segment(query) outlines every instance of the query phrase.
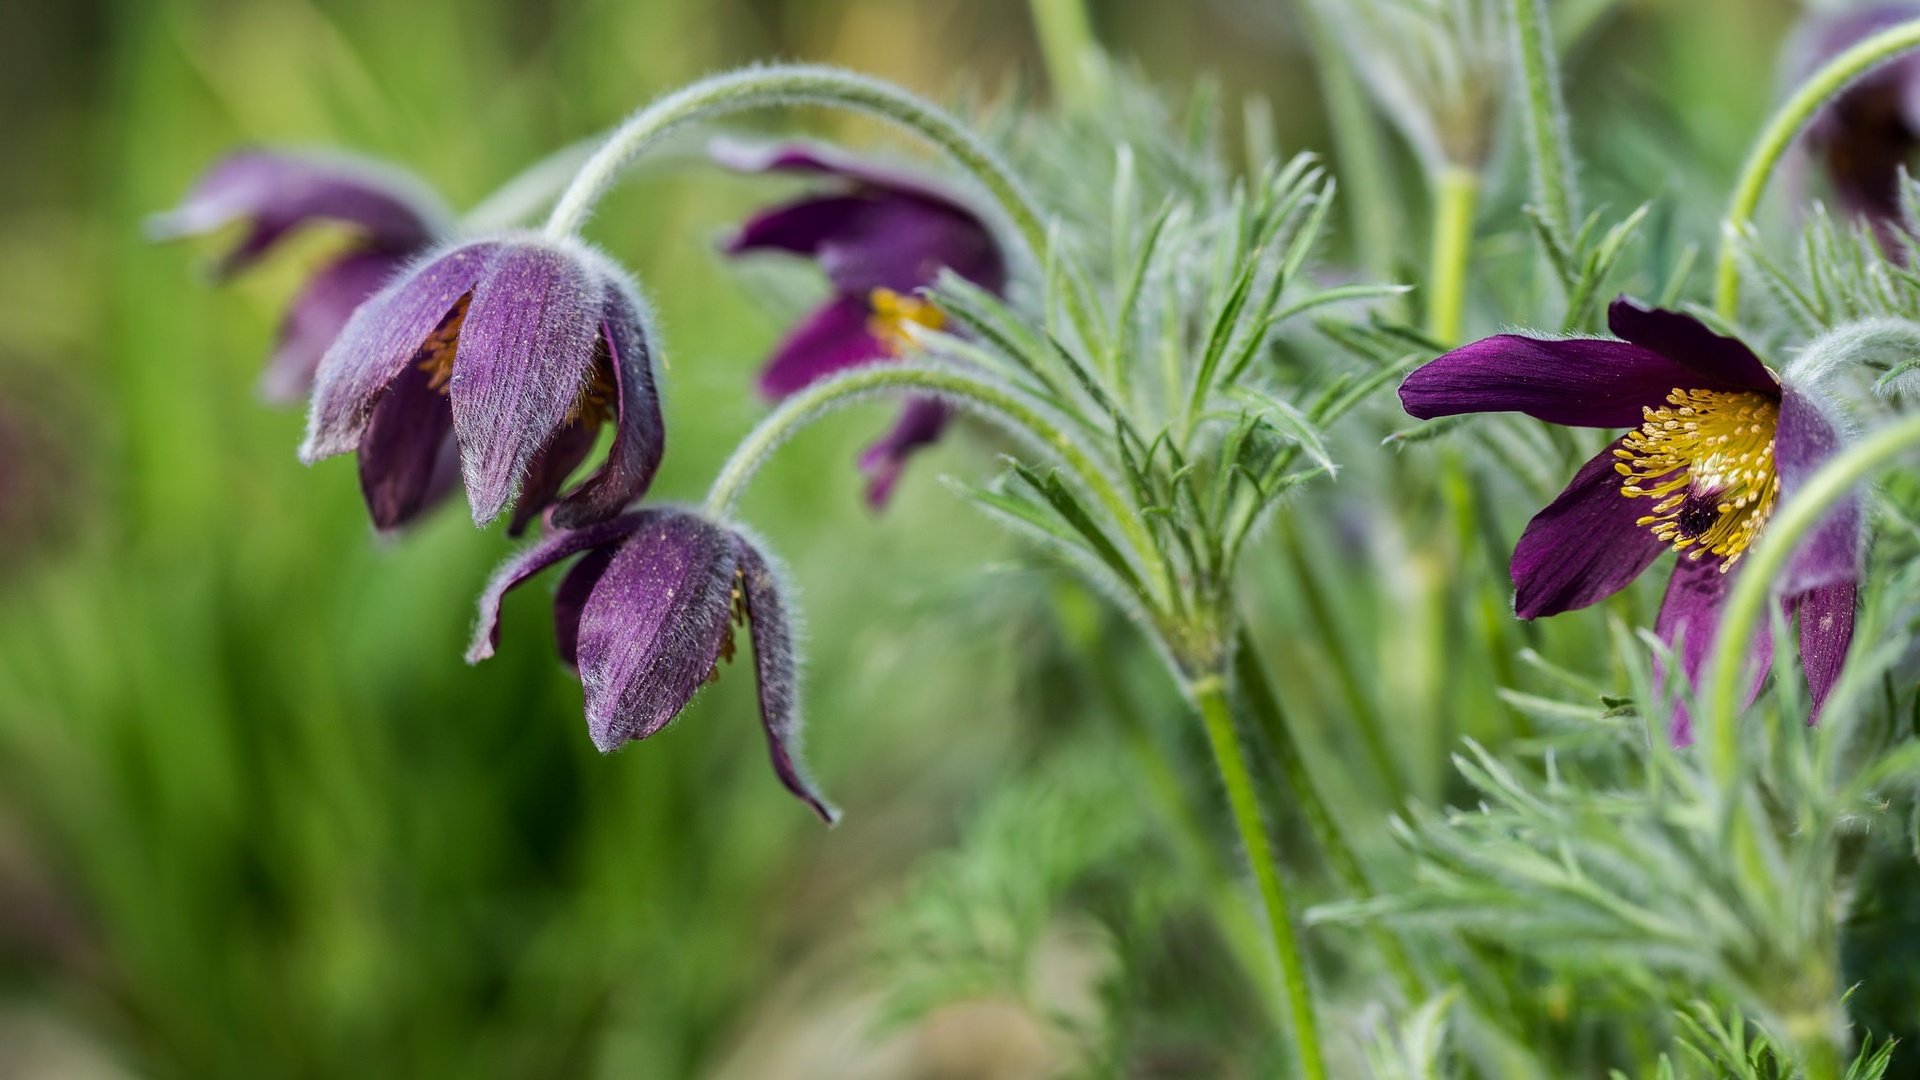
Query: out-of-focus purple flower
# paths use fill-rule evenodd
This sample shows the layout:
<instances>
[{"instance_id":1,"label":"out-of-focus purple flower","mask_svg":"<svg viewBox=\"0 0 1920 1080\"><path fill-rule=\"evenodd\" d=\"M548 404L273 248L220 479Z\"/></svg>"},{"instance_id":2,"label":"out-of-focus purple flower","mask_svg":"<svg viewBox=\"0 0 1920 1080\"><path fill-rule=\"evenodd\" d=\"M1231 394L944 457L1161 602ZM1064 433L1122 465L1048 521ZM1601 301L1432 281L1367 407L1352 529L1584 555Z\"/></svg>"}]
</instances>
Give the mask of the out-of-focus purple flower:
<instances>
[{"instance_id":1,"label":"out-of-focus purple flower","mask_svg":"<svg viewBox=\"0 0 1920 1080\"><path fill-rule=\"evenodd\" d=\"M472 514L478 525L492 521L518 495L509 529L516 534L551 503L555 524L570 528L610 518L646 491L662 457L664 438L643 302L628 276L613 261L576 242L517 234L459 244L422 257L357 309L321 362L301 457L308 462L351 451L358 453L363 492L377 526L391 529L419 513L438 476L452 469L444 441L451 430ZM592 451L600 426L611 423L615 433L603 466L562 498L560 487Z\"/></svg>"},{"instance_id":2,"label":"out-of-focus purple flower","mask_svg":"<svg viewBox=\"0 0 1920 1080\"><path fill-rule=\"evenodd\" d=\"M160 239L205 235L242 222L245 230L238 243L215 265L221 280L255 264L289 236L310 225L324 222L347 227L354 234L347 246L317 268L287 310L260 385L262 395L275 402L300 401L310 390L318 362L357 306L414 257L450 231L451 214L425 184L394 167L353 157L246 149L222 159L203 174L177 208L149 219L149 234Z\"/></svg>"},{"instance_id":3,"label":"out-of-focus purple flower","mask_svg":"<svg viewBox=\"0 0 1920 1080\"><path fill-rule=\"evenodd\" d=\"M1870 224L1890 252L1903 225L1899 174L1920 149L1920 56L1907 54L1879 67L1838 95L1814 119L1805 133L1806 148L1823 170L1841 207ZM1920 17L1920 3L1881 3L1859 8L1811 15L1790 44L1787 68L1796 83L1801 82L1847 49L1882 30Z\"/></svg>"},{"instance_id":4,"label":"out-of-focus purple flower","mask_svg":"<svg viewBox=\"0 0 1920 1080\"><path fill-rule=\"evenodd\" d=\"M718 678L720 662L735 657L735 626L747 626L754 654L761 716L774 768L782 783L830 824L837 815L808 781L799 762L794 648L778 575L753 540L683 508L648 508L576 530L553 532L502 565L482 594L475 637L466 658L473 664L492 656L498 643L500 611L505 594L541 571L566 559L576 559L560 581L553 603L558 653L582 680L589 734L603 753L655 734L679 714L702 686Z\"/></svg>"},{"instance_id":5,"label":"out-of-focus purple flower","mask_svg":"<svg viewBox=\"0 0 1920 1080\"><path fill-rule=\"evenodd\" d=\"M723 140L712 147L713 158L727 168L750 173L791 172L821 175L839 181L830 189L764 210L749 219L725 244L730 255L767 250L784 251L812 259L829 278L834 295L789 332L761 372L759 386L768 397L781 398L836 372L901 355L908 348L907 323L939 329L946 321L936 306L914 294L933 284L943 268L995 294L1005 290L1008 270L1003 254L983 219L954 195L913 176L817 148L797 145L758 147ZM893 431L862 454L859 465L868 478L867 499L875 507L884 506L909 455L939 438L951 410L933 398L911 399Z\"/></svg>"},{"instance_id":6,"label":"out-of-focus purple flower","mask_svg":"<svg viewBox=\"0 0 1920 1080\"><path fill-rule=\"evenodd\" d=\"M1516 546L1510 566L1519 617L1531 619L1592 605L1625 587L1671 547L1680 553L1655 625L1660 640L1674 646L1690 683L1709 654L1736 567L1780 500L1789 497L1839 448L1836 428L1819 403L1798 387L1783 385L1742 342L1716 334L1688 315L1640 307L1622 297L1609 308L1609 328L1622 340L1548 339L1501 334L1454 350L1415 370L1399 389L1405 411L1422 419L1470 413L1517 412L1563 426L1631 429L1583 466L1560 496L1531 520ZM1860 566L1861 511L1850 497L1797 550L1782 584L1788 618L1798 615L1802 662L1817 716L1850 644ZM1771 640L1763 633L1754 644L1752 660L1761 676L1771 666ZM1672 738L1682 746L1692 738L1685 708L1677 711Z\"/></svg>"}]
</instances>

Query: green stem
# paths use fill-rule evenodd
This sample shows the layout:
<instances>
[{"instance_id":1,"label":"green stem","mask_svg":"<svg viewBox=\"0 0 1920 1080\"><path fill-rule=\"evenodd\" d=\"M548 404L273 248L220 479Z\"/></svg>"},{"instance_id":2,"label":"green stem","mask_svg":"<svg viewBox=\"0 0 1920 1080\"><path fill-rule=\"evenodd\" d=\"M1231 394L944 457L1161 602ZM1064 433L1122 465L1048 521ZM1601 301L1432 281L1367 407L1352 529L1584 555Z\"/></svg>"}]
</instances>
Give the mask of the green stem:
<instances>
[{"instance_id":1,"label":"green stem","mask_svg":"<svg viewBox=\"0 0 1920 1080\"><path fill-rule=\"evenodd\" d=\"M1564 242L1571 238L1577 204L1571 178L1571 155L1555 57L1546 28L1545 0L1510 0L1509 8L1513 48L1523 80L1527 110L1527 137L1533 165L1536 194L1548 224Z\"/></svg>"},{"instance_id":2,"label":"green stem","mask_svg":"<svg viewBox=\"0 0 1920 1080\"><path fill-rule=\"evenodd\" d=\"M739 497L758 469L781 444L804 427L845 403L881 392L918 392L930 394L969 410L1038 445L1058 459L1102 505L1122 533L1156 594L1147 598L1163 611L1172 587L1142 519L1111 476L1081 449L1076 440L1032 403L999 384L961 370L915 363L888 363L856 369L816 383L787 398L742 440L718 473L706 499L707 512L721 521L732 517Z\"/></svg>"},{"instance_id":3,"label":"green stem","mask_svg":"<svg viewBox=\"0 0 1920 1080\"><path fill-rule=\"evenodd\" d=\"M1209 674L1189 683L1186 689L1198 709L1227 795L1232 815L1261 896L1288 1000L1302 1076L1308 1080L1325 1080L1328 1074L1321 1049L1309 983L1287 900L1256 798L1253 783L1228 707L1225 682L1219 674Z\"/></svg>"},{"instance_id":4,"label":"green stem","mask_svg":"<svg viewBox=\"0 0 1920 1080\"><path fill-rule=\"evenodd\" d=\"M1773 116L1750 153L1737 182L1723 227L1717 272L1716 307L1719 314L1730 320L1737 314L1739 298L1739 273L1737 247L1742 233L1750 223L1774 169L1804 126L1832 99L1863 74L1920 44L1920 20L1914 20L1883 30L1845 51L1809 78Z\"/></svg>"},{"instance_id":5,"label":"green stem","mask_svg":"<svg viewBox=\"0 0 1920 1080\"><path fill-rule=\"evenodd\" d=\"M1428 282L1428 310L1426 329L1430 336L1449 346L1459 343L1466 296L1466 274L1472 246L1472 234L1478 190L1478 175L1466 167L1450 165L1443 167L1434 182L1434 220Z\"/></svg>"},{"instance_id":6,"label":"green stem","mask_svg":"<svg viewBox=\"0 0 1920 1080\"><path fill-rule=\"evenodd\" d=\"M1059 101L1070 108L1084 107L1094 100L1096 91L1092 70L1089 65L1097 47L1088 12L1083 0L1030 0L1029 5L1037 32L1049 80Z\"/></svg>"},{"instance_id":7,"label":"green stem","mask_svg":"<svg viewBox=\"0 0 1920 1080\"><path fill-rule=\"evenodd\" d=\"M877 115L929 141L975 179L996 202L1036 260L1047 247L1045 219L1031 195L992 150L955 117L931 103L892 84L831 67L815 65L785 65L737 70L703 79L664 96L637 111L605 140L562 194L544 229L555 238L576 233L595 205L625 167L657 139L681 126L711 117L761 107L798 104L836 106Z\"/></svg>"},{"instance_id":8,"label":"green stem","mask_svg":"<svg viewBox=\"0 0 1920 1080\"><path fill-rule=\"evenodd\" d=\"M552 202L599 145L601 138L597 136L570 145L552 153L512 178L462 216L461 225L464 231L479 233L521 225L540 209Z\"/></svg>"},{"instance_id":9,"label":"green stem","mask_svg":"<svg viewBox=\"0 0 1920 1080\"><path fill-rule=\"evenodd\" d=\"M1824 465L1795 496L1776 511L1755 548L1746 554L1745 563L1723 608L1715 645L1701 687L1705 725L1704 740L1717 775L1731 785L1740 765L1740 742L1735 720L1744 697L1739 688L1750 638L1769 607L1767 600L1802 538L1855 486L1903 453L1920 447L1920 415L1884 427Z\"/></svg>"}]
</instances>

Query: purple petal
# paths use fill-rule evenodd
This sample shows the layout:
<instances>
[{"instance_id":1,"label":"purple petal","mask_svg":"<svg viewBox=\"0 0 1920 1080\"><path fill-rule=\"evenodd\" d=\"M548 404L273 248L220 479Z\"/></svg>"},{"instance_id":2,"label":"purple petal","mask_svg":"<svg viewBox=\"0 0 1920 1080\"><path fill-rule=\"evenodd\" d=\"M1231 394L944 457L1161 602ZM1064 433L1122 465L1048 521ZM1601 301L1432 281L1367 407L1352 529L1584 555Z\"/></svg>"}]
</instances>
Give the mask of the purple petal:
<instances>
[{"instance_id":1,"label":"purple petal","mask_svg":"<svg viewBox=\"0 0 1920 1080\"><path fill-rule=\"evenodd\" d=\"M1820 159L1841 205L1851 213L1870 219L1888 244L1901 223L1899 175L1920 140L1920 59L1905 54L1882 65L1857 80L1820 110L1804 132L1806 146ZM1885 4L1808 18L1796 42L1790 67L1797 83L1869 35L1920 16L1920 4Z\"/></svg>"},{"instance_id":2,"label":"purple petal","mask_svg":"<svg viewBox=\"0 0 1920 1080\"><path fill-rule=\"evenodd\" d=\"M313 386L315 373L328 347L336 340L358 306L395 276L404 264L404 257L383 251L358 251L341 257L316 273L292 302L281 324L275 349L258 387L263 398L274 403L289 403L304 399Z\"/></svg>"},{"instance_id":3,"label":"purple petal","mask_svg":"<svg viewBox=\"0 0 1920 1080\"><path fill-rule=\"evenodd\" d=\"M603 753L657 732L680 712L713 671L728 629L738 557L729 535L708 521L684 512L659 512L628 537L611 560L582 609L578 633L578 657L590 734Z\"/></svg>"},{"instance_id":4,"label":"purple petal","mask_svg":"<svg viewBox=\"0 0 1920 1080\"><path fill-rule=\"evenodd\" d=\"M1710 556L1696 560L1683 557L1677 561L1656 621L1655 635L1672 650L1678 642L1676 653L1689 685L1698 688L1698 673L1712 652L1724 603L1740 570L1739 564L1723 574L1720 561ZM1748 661L1753 670L1746 700L1751 703L1771 666L1772 642L1770 626L1763 622L1749 646ZM1674 704L1670 734L1674 745L1682 747L1692 744L1690 711L1683 700ZM1664 666L1656 660L1654 671L1656 682L1665 681Z\"/></svg>"},{"instance_id":5,"label":"purple petal","mask_svg":"<svg viewBox=\"0 0 1920 1080\"><path fill-rule=\"evenodd\" d=\"M1595 339L1545 339L1500 334L1457 348L1414 370L1401 385L1399 395L1405 411L1420 419L1484 412L1519 412L1550 423L1601 428L1637 427L1642 421L1642 407L1657 406L1672 390L1696 384L1694 373L1654 351L1627 343Z\"/></svg>"},{"instance_id":6,"label":"purple petal","mask_svg":"<svg viewBox=\"0 0 1920 1080\"><path fill-rule=\"evenodd\" d=\"M774 144L750 142L722 137L709 142L709 155L717 163L736 172L751 173L797 172L838 177L878 191L913 195L962 207L962 199L936 182L905 169L895 168L820 145L795 142Z\"/></svg>"},{"instance_id":7,"label":"purple petal","mask_svg":"<svg viewBox=\"0 0 1920 1080\"><path fill-rule=\"evenodd\" d=\"M1796 594L1860 577L1863 518L1859 497L1849 493L1801 542L1787 568L1781 591ZM1810 478L1841 448L1838 431L1817 400L1798 388L1788 387L1783 394L1775 437L1775 460L1781 483L1779 506L1786 506Z\"/></svg>"},{"instance_id":8,"label":"purple petal","mask_svg":"<svg viewBox=\"0 0 1920 1080\"><path fill-rule=\"evenodd\" d=\"M892 358L893 352L869 328L870 309L864 297L839 296L822 306L795 328L776 350L759 377L759 390L766 396L777 399L796 392L818 380L841 371Z\"/></svg>"},{"instance_id":9,"label":"purple petal","mask_svg":"<svg viewBox=\"0 0 1920 1080\"><path fill-rule=\"evenodd\" d=\"M476 629L465 659L470 663L477 663L492 656L498 644L501 607L505 594L539 572L562 560L592 549L612 545L664 515L662 511L648 509L581 529L556 531L527 546L499 566L479 597Z\"/></svg>"},{"instance_id":10,"label":"purple petal","mask_svg":"<svg viewBox=\"0 0 1920 1080\"><path fill-rule=\"evenodd\" d=\"M358 455L358 469L364 500L377 529L389 531L406 526L431 505L442 455L452 428L451 410L445 395L431 386L429 373L412 367L396 378L379 400L361 439Z\"/></svg>"},{"instance_id":11,"label":"purple petal","mask_svg":"<svg viewBox=\"0 0 1920 1080\"><path fill-rule=\"evenodd\" d=\"M798 756L800 722L797 705L797 683L792 640L777 575L753 545L742 538L735 539L755 662L761 715L773 766L784 787L811 807L829 825L839 816L808 780Z\"/></svg>"},{"instance_id":12,"label":"purple petal","mask_svg":"<svg viewBox=\"0 0 1920 1080\"><path fill-rule=\"evenodd\" d=\"M423 183L393 167L361 159L254 150L236 153L215 164L199 180L177 209L151 219L148 231L159 238L204 234L243 219L250 224L245 238L222 262L219 271L225 275L255 262L291 231L314 220L328 220L357 227L365 245L396 253L418 249L446 230L451 215Z\"/></svg>"},{"instance_id":13,"label":"purple petal","mask_svg":"<svg viewBox=\"0 0 1920 1080\"><path fill-rule=\"evenodd\" d=\"M775 250L810 256L815 254L827 238L851 229L850 223L871 207L871 199L856 195L810 195L760 212L749 218L723 246L726 253L736 255L759 250Z\"/></svg>"},{"instance_id":14,"label":"purple petal","mask_svg":"<svg viewBox=\"0 0 1920 1080\"><path fill-rule=\"evenodd\" d=\"M1516 590L1515 609L1519 618L1532 619L1588 606L1616 593L1635 579L1669 547L1636 521L1648 511L1647 500L1622 496L1623 480L1614 467L1616 440L1584 465L1557 499L1531 519L1517 544L1509 567Z\"/></svg>"},{"instance_id":15,"label":"purple petal","mask_svg":"<svg viewBox=\"0 0 1920 1080\"><path fill-rule=\"evenodd\" d=\"M1811 700L1810 724L1817 721L1828 695L1838 679L1850 646L1854 630L1857 584L1853 581L1842 581L1813 589L1799 597L1797 605L1801 661Z\"/></svg>"},{"instance_id":16,"label":"purple petal","mask_svg":"<svg viewBox=\"0 0 1920 1080\"><path fill-rule=\"evenodd\" d=\"M617 550L613 545L589 550L565 574L554 596L554 622L557 649L564 665L578 675L578 639L581 614L588 599Z\"/></svg>"},{"instance_id":17,"label":"purple petal","mask_svg":"<svg viewBox=\"0 0 1920 1080\"><path fill-rule=\"evenodd\" d=\"M652 354L638 300L610 276L605 291L599 341L605 350L605 361L614 378L614 434L605 462L555 508L554 522L571 528L614 514L646 493L657 471L665 449L664 422L657 390Z\"/></svg>"},{"instance_id":18,"label":"purple petal","mask_svg":"<svg viewBox=\"0 0 1920 1080\"><path fill-rule=\"evenodd\" d=\"M477 282L460 334L450 390L456 435L461 448L463 475L475 523L489 523L514 496L531 461L569 417L590 372L599 320L600 289L577 254L540 242L522 241L500 246Z\"/></svg>"},{"instance_id":19,"label":"purple petal","mask_svg":"<svg viewBox=\"0 0 1920 1080\"><path fill-rule=\"evenodd\" d=\"M357 448L378 397L401 372L418 363L416 356L434 332L451 318L457 318L462 299L472 290L496 245L489 243L467 244L419 262L358 307L320 363L309 413L308 432L299 457L309 463Z\"/></svg>"},{"instance_id":20,"label":"purple petal","mask_svg":"<svg viewBox=\"0 0 1920 1080\"><path fill-rule=\"evenodd\" d=\"M1642 307L1623 296L1610 304L1608 316L1610 330L1623 340L1647 348L1696 373L1694 379L1673 385L1687 389L1751 390L1771 395L1779 394L1779 381L1743 342L1716 333L1690 315L1663 309Z\"/></svg>"},{"instance_id":21,"label":"purple petal","mask_svg":"<svg viewBox=\"0 0 1920 1080\"><path fill-rule=\"evenodd\" d=\"M914 397L908 401L894 427L880 440L865 450L859 460L859 467L868 479L866 497L870 506L878 510L886 505L907 459L915 452L939 439L952 415L950 407L934 397Z\"/></svg>"},{"instance_id":22,"label":"purple petal","mask_svg":"<svg viewBox=\"0 0 1920 1080\"><path fill-rule=\"evenodd\" d=\"M553 433L547 444L530 462L506 530L510 536L521 536L527 525L552 503L565 481L592 451L597 440L595 430L577 421L564 425ZM556 522L560 527L575 527L582 522Z\"/></svg>"},{"instance_id":23,"label":"purple petal","mask_svg":"<svg viewBox=\"0 0 1920 1080\"><path fill-rule=\"evenodd\" d=\"M904 195L893 195L874 200L864 212L851 217L844 228L823 239L816 253L820 266L838 291L863 297L878 287L906 293L933 283L944 268L996 294L1005 288L1007 271L995 240L981 220L955 205Z\"/></svg>"}]
</instances>

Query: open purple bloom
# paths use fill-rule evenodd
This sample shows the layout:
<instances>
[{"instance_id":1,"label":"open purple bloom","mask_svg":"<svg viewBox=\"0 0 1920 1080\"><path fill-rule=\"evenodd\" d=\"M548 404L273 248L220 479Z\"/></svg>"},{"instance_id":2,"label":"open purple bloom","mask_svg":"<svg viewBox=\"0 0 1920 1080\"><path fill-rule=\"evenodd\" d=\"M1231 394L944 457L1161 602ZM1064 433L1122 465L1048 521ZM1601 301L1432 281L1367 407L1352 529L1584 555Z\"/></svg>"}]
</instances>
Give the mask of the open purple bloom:
<instances>
[{"instance_id":1,"label":"open purple bloom","mask_svg":"<svg viewBox=\"0 0 1920 1080\"><path fill-rule=\"evenodd\" d=\"M261 381L261 393L270 400L289 403L306 396L321 358L355 309L409 261L449 231L450 214L428 187L408 174L382 164L349 157L247 149L228 156L206 171L176 209L149 219L149 233L163 239L206 234L244 222L242 239L216 265L216 275L223 279L258 262L287 237L312 224L329 223L349 228L354 236L346 246L317 267L284 315L273 354Z\"/></svg>"},{"instance_id":2,"label":"open purple bloom","mask_svg":"<svg viewBox=\"0 0 1920 1080\"><path fill-rule=\"evenodd\" d=\"M1899 174L1920 148L1920 57L1909 53L1879 67L1853 84L1821 110L1805 132L1805 145L1826 176L1840 205L1849 213L1871 224L1889 251L1902 222ZM1798 83L1843 52L1877 32L1920 17L1920 3L1882 3L1852 10L1810 16L1794 42L1788 66Z\"/></svg>"},{"instance_id":3,"label":"open purple bloom","mask_svg":"<svg viewBox=\"0 0 1920 1080\"><path fill-rule=\"evenodd\" d=\"M506 593L548 567L573 558L554 595L554 623L559 654L581 678L590 737L603 753L655 734L683 710L700 688L719 677L719 664L735 657L735 627L745 625L752 641L762 722L774 768L783 784L830 824L837 815L808 781L799 762L794 646L777 573L751 539L685 509L648 508L576 530L553 532L508 561L496 573L479 600L479 623L466 659L473 664L492 656L498 643L501 604Z\"/></svg>"},{"instance_id":4,"label":"open purple bloom","mask_svg":"<svg viewBox=\"0 0 1920 1080\"><path fill-rule=\"evenodd\" d=\"M944 268L995 294L1005 290L1008 267L985 221L955 196L910 175L815 148L795 145L762 148L722 141L713 145L713 157L724 166L743 172L802 172L839 180L833 188L767 209L749 219L725 245L730 255L766 250L784 251L812 259L828 277L834 294L787 335L761 372L759 387L768 397L781 398L833 373L899 356L908 348L906 323L938 328L946 321L936 306L914 294L933 284ZM932 398L911 399L894 431L863 453L859 465L869 479L867 499L876 508L886 503L907 457L938 438L951 414L947 407Z\"/></svg>"},{"instance_id":5,"label":"open purple bloom","mask_svg":"<svg viewBox=\"0 0 1920 1080\"><path fill-rule=\"evenodd\" d=\"M307 462L356 450L364 494L377 526L391 528L418 513L439 469L447 468L441 446L450 430L457 444L459 468L476 524L487 524L518 496L509 530L516 533L551 503L555 524L568 528L612 517L648 488L665 447L643 303L628 277L608 259L576 243L518 235L461 243L419 260L358 309L322 361L301 456ZM560 488L594 448L599 427L613 424L614 434L604 465L562 498Z\"/></svg>"},{"instance_id":6,"label":"open purple bloom","mask_svg":"<svg viewBox=\"0 0 1920 1080\"><path fill-rule=\"evenodd\" d=\"M1592 605L1625 587L1670 548L1680 552L1655 626L1692 682L1711 650L1720 612L1741 557L1763 529L1773 510L1839 449L1835 426L1815 399L1778 379L1742 342L1716 334L1688 315L1637 306L1622 297L1609 308L1609 327L1623 341L1493 336L1449 352L1411 373L1399 390L1405 411L1421 419L1480 412L1517 412L1565 426L1630 429L1582 467L1559 497L1531 520L1516 546L1510 565L1519 617L1531 619ZM1798 615L1801 654L1816 714L1837 677L1851 638L1860 565L1861 509L1851 500L1834 511L1796 553L1781 586L1789 618ZM1770 667L1771 643L1763 633L1752 648L1757 677ZM1691 738L1685 709L1677 712L1673 740L1684 746Z\"/></svg>"}]
</instances>

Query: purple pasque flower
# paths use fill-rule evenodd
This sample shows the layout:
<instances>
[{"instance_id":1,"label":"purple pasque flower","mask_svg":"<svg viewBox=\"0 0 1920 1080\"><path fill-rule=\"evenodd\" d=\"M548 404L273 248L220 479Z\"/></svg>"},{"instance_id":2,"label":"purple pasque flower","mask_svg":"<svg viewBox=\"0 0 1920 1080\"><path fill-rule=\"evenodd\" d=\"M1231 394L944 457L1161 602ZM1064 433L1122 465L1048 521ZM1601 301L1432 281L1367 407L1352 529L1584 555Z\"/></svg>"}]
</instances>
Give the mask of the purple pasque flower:
<instances>
[{"instance_id":1,"label":"purple pasque flower","mask_svg":"<svg viewBox=\"0 0 1920 1080\"><path fill-rule=\"evenodd\" d=\"M1806 130L1804 144L1830 182L1837 201L1847 212L1872 225L1884 248L1892 252L1903 223L1900 176L1920 147L1920 56L1909 53L1886 63L1855 82L1820 110ZM1920 17L1920 3L1878 3L1853 9L1811 15L1793 40L1787 65L1796 82L1803 81L1844 51L1877 32Z\"/></svg>"},{"instance_id":2,"label":"purple pasque flower","mask_svg":"<svg viewBox=\"0 0 1920 1080\"><path fill-rule=\"evenodd\" d=\"M832 187L765 210L751 217L724 245L730 256L771 249L811 258L829 278L833 295L789 332L760 373L759 388L776 400L837 372L902 355L909 349L908 323L939 329L946 320L937 307L917 294L934 283L943 268L995 294L1005 291L1008 274L1005 256L982 217L955 196L920 178L819 148L797 145L758 147L723 140L712 145L713 158L726 167L749 173L794 172L826 176L838 182ZM868 478L867 499L875 507L885 506L908 456L939 438L952 412L935 398L910 398L893 431L863 452L858 465Z\"/></svg>"},{"instance_id":3,"label":"purple pasque flower","mask_svg":"<svg viewBox=\"0 0 1920 1080\"><path fill-rule=\"evenodd\" d=\"M177 208L149 219L149 234L164 239L202 235L244 222L244 232L237 244L216 263L215 274L222 280L255 264L286 238L313 224L330 223L352 230L352 240L317 266L283 316L271 358L260 382L261 394L276 403L298 401L308 393L319 361L355 309L412 258L451 230L451 214L426 185L398 168L349 156L251 149L233 153L206 170Z\"/></svg>"},{"instance_id":4,"label":"purple pasque flower","mask_svg":"<svg viewBox=\"0 0 1920 1080\"><path fill-rule=\"evenodd\" d=\"M576 241L515 234L457 244L422 257L358 308L321 363L301 456L306 462L357 451L363 492L377 526L388 529L418 514L439 470L448 468L442 446L451 430L474 521L484 526L517 497L509 529L516 534L550 504L556 525L572 527L610 518L647 490L663 453L664 439L644 303L629 277L613 261ZM604 465L562 497L559 490L591 452L601 426L615 430Z\"/></svg>"},{"instance_id":5,"label":"purple pasque flower","mask_svg":"<svg viewBox=\"0 0 1920 1080\"><path fill-rule=\"evenodd\" d=\"M1564 426L1629 429L1583 466L1559 497L1529 521L1510 560L1517 615L1528 620L1592 605L1628 585L1670 547L1679 552L1655 626L1659 639L1673 646L1690 683L1708 656L1736 568L1775 508L1838 450L1838 431L1820 403L1801 389L1781 382L1742 342L1716 334L1688 315L1639 307L1623 297L1609 307L1609 327L1621 340L1535 338L1505 333L1448 352L1411 373L1398 392L1408 414L1424 419L1469 413L1516 412ZM1816 714L1838 676L1852 635L1860 562L1861 510L1851 499L1829 516L1797 551L1781 584L1788 618L1798 616L1801 655ZM1771 665L1771 640L1764 632L1752 647L1759 675ZM1685 708L1676 712L1673 738L1683 746L1691 739Z\"/></svg>"},{"instance_id":6,"label":"purple pasque flower","mask_svg":"<svg viewBox=\"0 0 1920 1080\"><path fill-rule=\"evenodd\" d=\"M554 596L554 624L560 657L581 678L590 737L603 753L655 734L681 712L701 687L719 677L719 662L734 659L736 626L748 628L754 653L760 711L774 769L784 785L830 824L838 816L808 781L798 758L799 724L794 647L778 574L752 539L686 509L661 507L638 510L582 529L554 531L501 566L481 596L475 637L466 657L473 664L492 656L498 643L501 604L505 594L549 566L574 558Z\"/></svg>"}]
</instances>

